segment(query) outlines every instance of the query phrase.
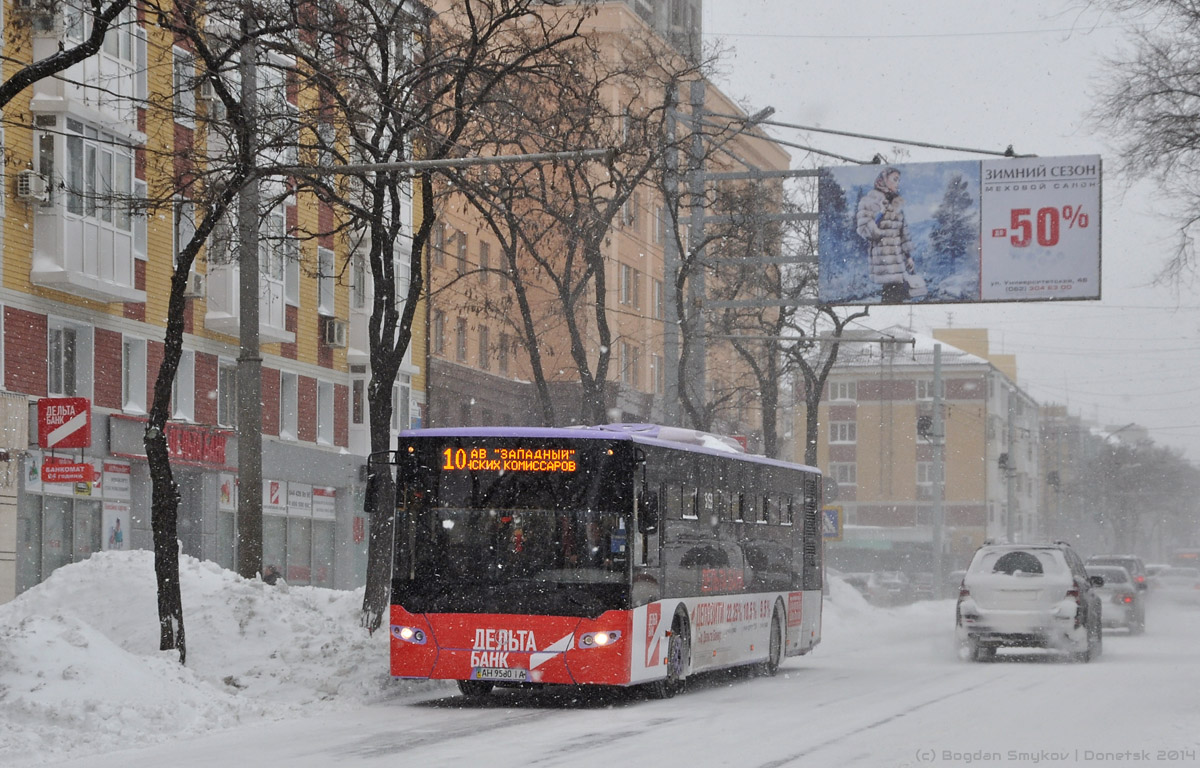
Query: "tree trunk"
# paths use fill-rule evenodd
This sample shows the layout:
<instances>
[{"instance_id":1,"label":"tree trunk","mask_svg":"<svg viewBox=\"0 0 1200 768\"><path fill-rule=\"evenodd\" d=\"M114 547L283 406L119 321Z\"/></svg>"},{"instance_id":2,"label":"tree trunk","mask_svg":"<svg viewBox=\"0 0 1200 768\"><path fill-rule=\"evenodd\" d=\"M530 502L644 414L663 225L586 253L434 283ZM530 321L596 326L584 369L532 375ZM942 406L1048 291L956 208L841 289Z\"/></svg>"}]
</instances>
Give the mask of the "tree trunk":
<instances>
[{"instance_id":1,"label":"tree trunk","mask_svg":"<svg viewBox=\"0 0 1200 768\"><path fill-rule=\"evenodd\" d=\"M151 475L152 492L151 515L160 638L160 650L178 650L180 664L186 663L186 649L179 569L179 550L177 536L177 513L180 497L170 466L165 433L156 427L147 426L145 442Z\"/></svg>"}]
</instances>

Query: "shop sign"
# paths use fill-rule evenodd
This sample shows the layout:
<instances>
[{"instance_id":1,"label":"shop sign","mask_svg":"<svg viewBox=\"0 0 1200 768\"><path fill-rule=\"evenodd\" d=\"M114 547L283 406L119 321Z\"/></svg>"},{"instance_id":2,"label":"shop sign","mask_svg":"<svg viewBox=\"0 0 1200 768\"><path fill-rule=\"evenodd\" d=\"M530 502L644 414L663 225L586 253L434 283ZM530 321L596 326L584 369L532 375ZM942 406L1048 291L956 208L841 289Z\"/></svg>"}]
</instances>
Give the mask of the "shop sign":
<instances>
[{"instance_id":1,"label":"shop sign","mask_svg":"<svg viewBox=\"0 0 1200 768\"><path fill-rule=\"evenodd\" d=\"M312 490L312 513L314 518L331 519L336 519L336 489L329 487L314 487Z\"/></svg>"},{"instance_id":2,"label":"shop sign","mask_svg":"<svg viewBox=\"0 0 1200 768\"><path fill-rule=\"evenodd\" d=\"M88 398L71 397L69 398L39 398L37 406L38 420L38 447L61 449L85 448L91 445L91 408Z\"/></svg>"}]
</instances>

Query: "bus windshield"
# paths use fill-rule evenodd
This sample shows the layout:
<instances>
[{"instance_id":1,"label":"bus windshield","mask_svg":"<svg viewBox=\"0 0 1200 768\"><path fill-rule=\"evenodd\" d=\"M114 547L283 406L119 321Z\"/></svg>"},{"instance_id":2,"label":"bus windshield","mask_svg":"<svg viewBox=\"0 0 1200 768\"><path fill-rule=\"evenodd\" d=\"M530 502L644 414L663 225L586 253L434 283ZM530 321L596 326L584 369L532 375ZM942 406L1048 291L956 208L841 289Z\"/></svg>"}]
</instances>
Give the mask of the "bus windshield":
<instances>
[{"instance_id":1,"label":"bus windshield","mask_svg":"<svg viewBox=\"0 0 1200 768\"><path fill-rule=\"evenodd\" d=\"M410 541L407 580L398 568L395 601L411 612L540 614L595 617L604 611L628 607L627 537L629 518L619 511L631 506L610 475L612 456L587 470L569 474L478 471L434 471L432 495L413 497L400 519L399 541Z\"/></svg>"}]
</instances>

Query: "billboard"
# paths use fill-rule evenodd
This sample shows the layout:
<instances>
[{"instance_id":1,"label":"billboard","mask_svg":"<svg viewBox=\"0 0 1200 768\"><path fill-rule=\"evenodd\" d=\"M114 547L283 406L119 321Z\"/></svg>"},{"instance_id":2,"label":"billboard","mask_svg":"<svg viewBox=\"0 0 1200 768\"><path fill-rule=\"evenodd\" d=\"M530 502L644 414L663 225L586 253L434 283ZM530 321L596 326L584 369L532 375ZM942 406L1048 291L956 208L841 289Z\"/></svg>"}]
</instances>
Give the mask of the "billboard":
<instances>
[{"instance_id":1,"label":"billboard","mask_svg":"<svg viewBox=\"0 0 1200 768\"><path fill-rule=\"evenodd\" d=\"M1096 155L1043 158L1035 157L988 160L821 168L819 176L819 291L821 303L831 304L960 303L1100 299L1100 238L1101 158Z\"/></svg>"}]
</instances>

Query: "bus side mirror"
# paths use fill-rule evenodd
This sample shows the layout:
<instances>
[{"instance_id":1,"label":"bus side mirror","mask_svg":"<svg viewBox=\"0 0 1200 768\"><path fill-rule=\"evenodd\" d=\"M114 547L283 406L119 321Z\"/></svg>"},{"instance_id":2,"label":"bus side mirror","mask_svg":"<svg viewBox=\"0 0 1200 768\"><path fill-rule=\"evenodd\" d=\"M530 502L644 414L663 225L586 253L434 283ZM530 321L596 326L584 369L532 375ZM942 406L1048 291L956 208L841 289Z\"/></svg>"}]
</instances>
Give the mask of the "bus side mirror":
<instances>
[{"instance_id":1,"label":"bus side mirror","mask_svg":"<svg viewBox=\"0 0 1200 768\"><path fill-rule=\"evenodd\" d=\"M659 520L659 502L657 492L647 491L640 496L638 510L638 531L643 534L651 534L657 532Z\"/></svg>"}]
</instances>

